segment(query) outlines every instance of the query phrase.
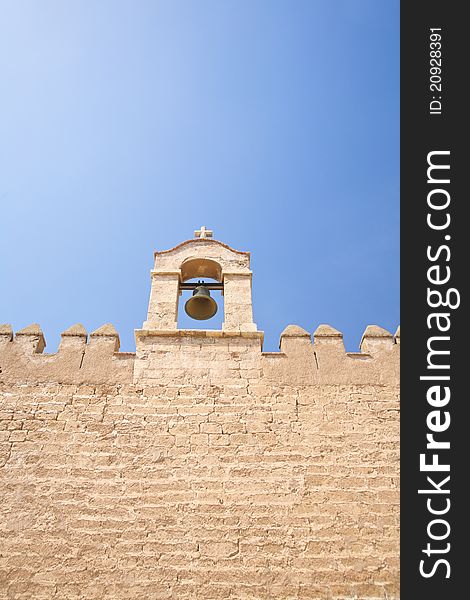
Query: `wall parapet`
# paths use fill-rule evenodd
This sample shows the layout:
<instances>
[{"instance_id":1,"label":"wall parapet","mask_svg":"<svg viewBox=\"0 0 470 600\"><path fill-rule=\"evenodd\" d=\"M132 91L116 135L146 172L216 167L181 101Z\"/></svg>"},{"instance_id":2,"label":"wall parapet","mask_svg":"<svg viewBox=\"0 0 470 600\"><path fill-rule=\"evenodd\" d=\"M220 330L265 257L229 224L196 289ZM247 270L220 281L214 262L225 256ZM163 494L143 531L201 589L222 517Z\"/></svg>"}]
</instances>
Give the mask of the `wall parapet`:
<instances>
[{"instance_id":1,"label":"wall parapet","mask_svg":"<svg viewBox=\"0 0 470 600\"><path fill-rule=\"evenodd\" d=\"M399 378L400 343L400 330L399 326L395 335L376 325L369 325L365 330L361 340L360 352L346 352L342 333L329 325L321 324L313 334L313 340L307 331L296 325L289 325L282 333L280 339L280 353L268 352L262 354L263 377L270 381L284 380L290 383L301 383L305 385L323 384L364 383L389 383L398 384Z\"/></svg>"},{"instance_id":2,"label":"wall parapet","mask_svg":"<svg viewBox=\"0 0 470 600\"><path fill-rule=\"evenodd\" d=\"M399 384L400 327L394 335L377 325L368 325L362 337L359 352L346 352L342 333L329 325L321 324L313 334L296 325L288 325L280 335L280 352L262 352L263 332L211 330L135 330L137 352L119 352L120 342L118 333L111 324L104 325L88 335L82 324L76 324L62 332L60 345L56 353L44 353L45 341L40 325L34 324L14 333L10 325L0 325L0 380L5 381L57 381L75 383L128 383L156 378L165 381L172 378L187 380L199 373L212 381L234 377L250 380L258 378L270 382L304 385L366 383ZM234 350L243 347L243 357Z\"/></svg>"},{"instance_id":3,"label":"wall parapet","mask_svg":"<svg viewBox=\"0 0 470 600\"><path fill-rule=\"evenodd\" d=\"M118 353L120 343L118 333L111 324L107 324L92 332L89 337L83 325L77 324L62 332L59 347L56 353L43 353L46 345L43 333L38 324L33 324L19 331L14 335L10 325L0 325L0 377L3 382L24 381L78 383L86 382L101 383L123 383L132 381L135 353Z\"/></svg>"}]
</instances>

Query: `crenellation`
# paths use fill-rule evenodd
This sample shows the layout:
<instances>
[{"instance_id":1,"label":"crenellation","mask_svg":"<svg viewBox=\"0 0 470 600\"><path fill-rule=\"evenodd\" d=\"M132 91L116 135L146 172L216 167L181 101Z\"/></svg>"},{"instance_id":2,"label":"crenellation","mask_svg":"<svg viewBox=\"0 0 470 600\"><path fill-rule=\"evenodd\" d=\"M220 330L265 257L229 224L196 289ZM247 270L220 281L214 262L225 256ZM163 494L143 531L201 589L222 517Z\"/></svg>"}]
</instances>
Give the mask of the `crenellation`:
<instances>
[{"instance_id":1,"label":"crenellation","mask_svg":"<svg viewBox=\"0 0 470 600\"><path fill-rule=\"evenodd\" d=\"M314 344L315 350L325 349L327 348L336 352L344 352L345 351L342 333L329 325L321 324L317 328L313 334Z\"/></svg>"},{"instance_id":2,"label":"crenellation","mask_svg":"<svg viewBox=\"0 0 470 600\"><path fill-rule=\"evenodd\" d=\"M32 353L41 354L46 346L45 339L42 330L38 324L33 324L16 332L15 337L16 346L20 347L25 354Z\"/></svg>"},{"instance_id":3,"label":"crenellation","mask_svg":"<svg viewBox=\"0 0 470 600\"><path fill-rule=\"evenodd\" d=\"M88 335L82 324L76 324L61 333L61 339L58 350L58 354L69 353L74 353L79 356L84 354L86 343L87 343Z\"/></svg>"},{"instance_id":4,"label":"crenellation","mask_svg":"<svg viewBox=\"0 0 470 600\"><path fill-rule=\"evenodd\" d=\"M17 332L14 337L7 328L4 328L3 342L0 346L0 371L1 380L7 382L26 382L35 381L39 382L56 381L62 383L79 383L92 380L97 383L114 382L132 382L135 353L119 353L119 337L113 326L108 324L90 334L88 342L86 330L79 324L70 327L61 334L61 341L56 353L44 353L45 339L39 325L35 324Z\"/></svg>"},{"instance_id":5,"label":"crenellation","mask_svg":"<svg viewBox=\"0 0 470 600\"><path fill-rule=\"evenodd\" d=\"M388 331L376 325L368 325L361 339L360 348L361 352L374 354L391 351L394 345L394 336Z\"/></svg>"},{"instance_id":6,"label":"crenellation","mask_svg":"<svg viewBox=\"0 0 470 600\"><path fill-rule=\"evenodd\" d=\"M320 383L344 383L354 381L367 383L368 382L397 381L399 368L399 353L391 335L376 326L369 326L366 331L371 332L363 340L360 353L345 352L343 336L339 331L328 325L320 325L313 335L313 346L307 332L297 326L292 325L287 327L281 335L280 353L268 352L262 354L263 375L268 379L279 379L293 383L309 383L313 385Z\"/></svg>"},{"instance_id":7,"label":"crenellation","mask_svg":"<svg viewBox=\"0 0 470 600\"><path fill-rule=\"evenodd\" d=\"M90 342L89 346L92 347L99 346L103 351L107 349L114 353L119 351L120 343L119 335L112 324L108 323L98 328L90 334Z\"/></svg>"}]
</instances>

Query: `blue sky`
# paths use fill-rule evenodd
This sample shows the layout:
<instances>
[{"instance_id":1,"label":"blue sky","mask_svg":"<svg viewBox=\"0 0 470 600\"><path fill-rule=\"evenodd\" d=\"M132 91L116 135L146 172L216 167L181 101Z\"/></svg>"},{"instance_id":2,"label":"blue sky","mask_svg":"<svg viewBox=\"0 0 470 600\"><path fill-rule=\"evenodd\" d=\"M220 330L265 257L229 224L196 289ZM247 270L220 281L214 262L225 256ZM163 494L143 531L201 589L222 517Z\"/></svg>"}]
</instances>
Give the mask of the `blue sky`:
<instances>
[{"instance_id":1,"label":"blue sky","mask_svg":"<svg viewBox=\"0 0 470 600\"><path fill-rule=\"evenodd\" d=\"M146 318L153 250L167 249L190 237L203 224L214 230L216 239L252 253L254 312L258 328L265 331L265 350L277 350L280 331L292 322L312 331L321 323L328 323L344 332L347 350L356 350L366 325L377 324L394 331L399 321L399 0L247 0L7 1L0 1L0 322L10 322L16 330L36 321L43 327L49 353L56 350L62 330L79 321L90 331L111 321L120 333L122 351L135 349L133 332Z\"/></svg>"}]
</instances>

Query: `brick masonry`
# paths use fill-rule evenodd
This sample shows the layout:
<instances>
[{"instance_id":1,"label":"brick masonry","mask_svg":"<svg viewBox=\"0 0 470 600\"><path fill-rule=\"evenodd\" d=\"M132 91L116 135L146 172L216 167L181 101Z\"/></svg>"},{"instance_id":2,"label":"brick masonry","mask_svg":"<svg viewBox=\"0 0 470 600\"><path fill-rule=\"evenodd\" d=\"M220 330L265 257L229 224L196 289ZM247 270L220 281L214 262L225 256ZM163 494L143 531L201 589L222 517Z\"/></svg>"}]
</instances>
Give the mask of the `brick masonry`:
<instances>
[{"instance_id":1,"label":"brick masonry","mask_svg":"<svg viewBox=\"0 0 470 600\"><path fill-rule=\"evenodd\" d=\"M13 334L8 326L0 327L0 598L8 599L264 599L399 599L399 330L395 336L373 325L365 330L360 353L345 353L341 334L329 326L320 326L312 337L300 327L290 326L282 333L279 353L262 353L262 333L249 326L229 331L156 330L149 327L136 331L136 353L118 353L119 337L112 326L105 326L88 336L80 325L65 331L57 354L44 354L44 336L37 325Z\"/></svg>"}]
</instances>

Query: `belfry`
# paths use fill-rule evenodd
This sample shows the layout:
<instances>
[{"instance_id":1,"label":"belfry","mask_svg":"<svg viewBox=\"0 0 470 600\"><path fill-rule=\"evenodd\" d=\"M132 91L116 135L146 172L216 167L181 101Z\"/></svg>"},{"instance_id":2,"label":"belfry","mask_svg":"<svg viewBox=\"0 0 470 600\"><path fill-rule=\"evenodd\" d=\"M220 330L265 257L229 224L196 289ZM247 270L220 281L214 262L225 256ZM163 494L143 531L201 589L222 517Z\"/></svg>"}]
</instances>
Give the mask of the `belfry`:
<instances>
[{"instance_id":1,"label":"belfry","mask_svg":"<svg viewBox=\"0 0 470 600\"><path fill-rule=\"evenodd\" d=\"M212 380L227 376L237 370L229 362L229 346L243 346L246 353L251 355L250 366L259 373L263 335L253 321L252 292L252 275L249 252L238 251L212 237L213 232L203 227L195 233L195 238L183 242L169 250L154 252L154 267L151 272L151 287L147 318L141 330L136 330L136 355L135 376L139 381L142 376L147 378L151 376L165 380L169 371L176 376L175 369L185 370L184 365L195 364L194 345L197 340L197 364L204 364L199 373ZM209 289L220 289L224 297L224 315L221 329L178 329L178 311L179 297L183 289L194 289L202 286L198 283L188 284L187 281L198 278L215 280L215 284L204 284ZM179 359L172 353L163 354L158 350L171 344L173 339L178 341L180 363L174 364ZM217 346L218 352L213 354Z\"/></svg>"},{"instance_id":2,"label":"belfry","mask_svg":"<svg viewBox=\"0 0 470 600\"><path fill-rule=\"evenodd\" d=\"M229 246L212 238L212 232L203 227L194 233L196 238L181 243L169 250L154 253L154 268L151 272L151 291L147 318L142 329L171 331L177 328L178 314L178 298L184 283L193 278L210 278L219 282L224 296L224 319L222 330L230 333L249 332L256 332L257 328L253 318L251 284L250 253L235 250Z\"/></svg>"}]
</instances>

